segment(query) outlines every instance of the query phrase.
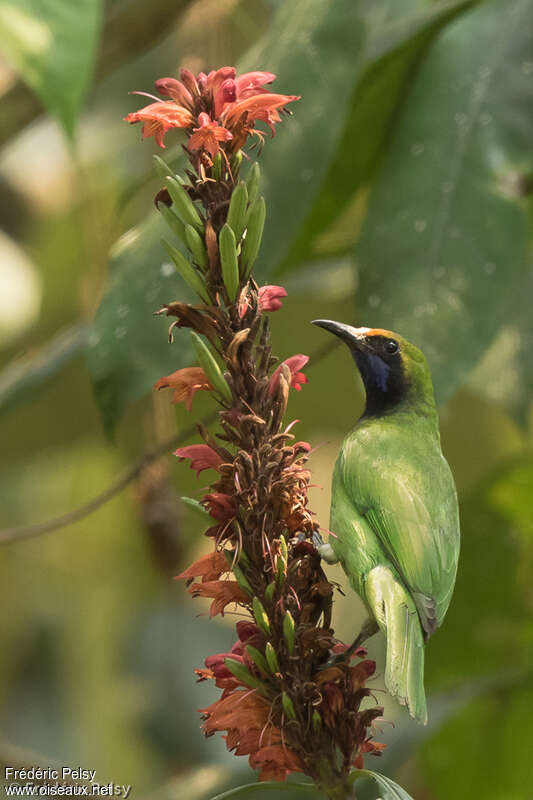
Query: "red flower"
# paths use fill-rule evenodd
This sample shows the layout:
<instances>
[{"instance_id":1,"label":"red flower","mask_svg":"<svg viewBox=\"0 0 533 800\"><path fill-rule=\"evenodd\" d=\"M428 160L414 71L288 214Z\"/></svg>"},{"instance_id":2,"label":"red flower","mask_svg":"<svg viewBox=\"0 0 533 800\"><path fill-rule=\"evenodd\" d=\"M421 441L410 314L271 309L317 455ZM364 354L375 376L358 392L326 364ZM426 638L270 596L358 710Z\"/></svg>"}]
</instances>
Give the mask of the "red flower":
<instances>
[{"instance_id":1,"label":"red flower","mask_svg":"<svg viewBox=\"0 0 533 800\"><path fill-rule=\"evenodd\" d=\"M236 513L236 499L224 493L215 492L205 495L201 502L205 505L209 513L213 518L223 522L233 518Z\"/></svg>"},{"instance_id":2,"label":"red flower","mask_svg":"<svg viewBox=\"0 0 533 800\"><path fill-rule=\"evenodd\" d=\"M274 134L274 124L282 120L277 109L282 109L290 102L298 100L301 96L291 95L274 94L257 90L257 92L233 103L228 104L222 116L222 120L229 129L243 125L248 128L258 119L266 122Z\"/></svg>"},{"instance_id":3,"label":"red flower","mask_svg":"<svg viewBox=\"0 0 533 800\"><path fill-rule=\"evenodd\" d=\"M220 148L219 142L228 141L233 138L232 133L224 127L218 125L216 121L212 121L207 113L203 112L198 116L199 127L192 129L195 131L189 139L188 148L191 151L204 149L213 157L217 154Z\"/></svg>"},{"instance_id":4,"label":"red flower","mask_svg":"<svg viewBox=\"0 0 533 800\"><path fill-rule=\"evenodd\" d=\"M154 390L169 387L174 389L173 398L172 403L185 402L187 410L191 411L194 394L199 390L210 390L213 388L209 382L205 373L200 367L188 367L179 370L158 380L154 385Z\"/></svg>"},{"instance_id":5,"label":"red flower","mask_svg":"<svg viewBox=\"0 0 533 800\"><path fill-rule=\"evenodd\" d=\"M236 152L244 145L248 136L254 134L262 135L252 127L256 120L267 122L273 133L275 124L281 121L280 111L289 103L300 98L294 95L273 94L263 87L276 79L273 73L257 71L236 76L235 67L223 67L206 74L201 72L195 77L189 70L181 69L180 74L181 81L174 78L161 78L155 82L156 89L163 97L171 99L161 101L154 97L155 102L126 116L125 120L132 123L143 122L143 138L153 136L161 147L165 146L163 140L167 131L172 128L183 128L189 138L188 147L189 151L204 151L212 157L218 153L221 145L234 139L227 152ZM197 119L199 126L193 127Z\"/></svg>"},{"instance_id":6,"label":"red flower","mask_svg":"<svg viewBox=\"0 0 533 800\"><path fill-rule=\"evenodd\" d=\"M258 303L260 311L278 311L282 306L281 298L287 297L287 292L283 287L274 285L266 285L258 289Z\"/></svg>"},{"instance_id":7,"label":"red flower","mask_svg":"<svg viewBox=\"0 0 533 800\"><path fill-rule=\"evenodd\" d=\"M174 453L182 462L185 459L190 459L191 463L190 468L195 471L197 478L203 470L210 469L218 470L222 460L220 456L210 447L205 445L193 445L182 448L178 448Z\"/></svg>"},{"instance_id":8,"label":"red flower","mask_svg":"<svg viewBox=\"0 0 533 800\"><path fill-rule=\"evenodd\" d=\"M251 768L261 770L258 781L272 781L284 782L287 776L294 772L303 772L303 766L297 755L282 744L265 746L249 756L249 761Z\"/></svg>"},{"instance_id":9,"label":"red flower","mask_svg":"<svg viewBox=\"0 0 533 800\"><path fill-rule=\"evenodd\" d=\"M266 285L258 289L257 297L258 301L258 309L260 312L265 311L278 311L282 306L281 298L287 297L287 292L283 287L274 285ZM250 305L246 287L244 287L238 307L241 320Z\"/></svg>"},{"instance_id":10,"label":"red flower","mask_svg":"<svg viewBox=\"0 0 533 800\"><path fill-rule=\"evenodd\" d=\"M148 105L136 112L131 113L126 116L124 120L133 124L139 122L143 122L142 137L144 139L153 136L160 147L165 148L163 140L164 136L169 129L176 128L187 128L194 122L193 118L189 110L173 102L158 101Z\"/></svg>"},{"instance_id":11,"label":"red flower","mask_svg":"<svg viewBox=\"0 0 533 800\"><path fill-rule=\"evenodd\" d=\"M258 694L247 689L238 689L225 695L202 712L205 716L204 733L209 736L216 732L227 731L226 744L228 750L234 750L235 755L249 755L250 766L260 770L259 781L274 779L283 782L289 773L303 771L303 767L297 755L283 744L280 730L274 726L270 720L271 703Z\"/></svg>"},{"instance_id":12,"label":"red flower","mask_svg":"<svg viewBox=\"0 0 533 800\"><path fill-rule=\"evenodd\" d=\"M306 365L309 359L308 357L302 354L297 354L285 360L283 363L289 367L291 374L291 386L295 388L297 391L301 391L301 384L304 384L308 382L307 377L301 372L299 370ZM269 389L270 393L273 393L279 384L279 379L281 371L281 364L275 371L271 377L269 385Z\"/></svg>"},{"instance_id":13,"label":"red flower","mask_svg":"<svg viewBox=\"0 0 533 800\"><path fill-rule=\"evenodd\" d=\"M162 78L155 81L155 88L161 95L171 97L176 103L189 109L193 108L193 98L190 92L183 83L173 78Z\"/></svg>"},{"instance_id":14,"label":"red flower","mask_svg":"<svg viewBox=\"0 0 533 800\"><path fill-rule=\"evenodd\" d=\"M258 71L246 73L239 76L235 79L236 89L236 93L239 100L243 99L258 93L266 93L268 90L261 88L266 84L272 83L276 77L274 73Z\"/></svg>"},{"instance_id":15,"label":"red flower","mask_svg":"<svg viewBox=\"0 0 533 800\"><path fill-rule=\"evenodd\" d=\"M244 658L232 652L230 653L224 653L208 656L205 660L205 666L212 671L215 678L233 678L233 675L225 664L225 659L232 659L244 665Z\"/></svg>"},{"instance_id":16,"label":"red flower","mask_svg":"<svg viewBox=\"0 0 533 800\"><path fill-rule=\"evenodd\" d=\"M200 596L203 597L214 598L210 608L210 618L220 613L224 617L224 609L231 603L245 603L249 600L244 592L239 586L236 581L206 581L202 583L194 583L189 589L190 594L194 597Z\"/></svg>"},{"instance_id":17,"label":"red flower","mask_svg":"<svg viewBox=\"0 0 533 800\"><path fill-rule=\"evenodd\" d=\"M254 623L248 620L241 620L236 623L236 629L240 642L245 642L252 637L260 633L259 627Z\"/></svg>"},{"instance_id":18,"label":"red flower","mask_svg":"<svg viewBox=\"0 0 533 800\"><path fill-rule=\"evenodd\" d=\"M198 577L202 577L202 582L217 580L221 574L231 571L223 551L217 550L200 558L184 571L175 577L178 579L190 579Z\"/></svg>"}]
</instances>

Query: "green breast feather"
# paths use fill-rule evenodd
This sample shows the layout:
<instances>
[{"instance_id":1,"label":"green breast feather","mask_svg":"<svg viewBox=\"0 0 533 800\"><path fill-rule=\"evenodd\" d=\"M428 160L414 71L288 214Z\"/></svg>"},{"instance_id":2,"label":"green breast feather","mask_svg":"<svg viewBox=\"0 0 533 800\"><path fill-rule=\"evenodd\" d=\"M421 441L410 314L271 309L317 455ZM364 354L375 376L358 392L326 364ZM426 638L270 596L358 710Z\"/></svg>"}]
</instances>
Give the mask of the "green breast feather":
<instances>
[{"instance_id":1,"label":"green breast feather","mask_svg":"<svg viewBox=\"0 0 533 800\"><path fill-rule=\"evenodd\" d=\"M459 521L455 487L448 465L441 452L438 434L431 420L413 420L412 416L398 414L387 418L362 420L345 439L337 460L334 476L330 527L337 538L332 537L330 542L338 558L342 561L355 589L365 600L365 579L372 567L385 563L392 565L403 583L412 595L418 610L424 630L428 636L443 620L453 592L459 549Z\"/></svg>"}]
</instances>

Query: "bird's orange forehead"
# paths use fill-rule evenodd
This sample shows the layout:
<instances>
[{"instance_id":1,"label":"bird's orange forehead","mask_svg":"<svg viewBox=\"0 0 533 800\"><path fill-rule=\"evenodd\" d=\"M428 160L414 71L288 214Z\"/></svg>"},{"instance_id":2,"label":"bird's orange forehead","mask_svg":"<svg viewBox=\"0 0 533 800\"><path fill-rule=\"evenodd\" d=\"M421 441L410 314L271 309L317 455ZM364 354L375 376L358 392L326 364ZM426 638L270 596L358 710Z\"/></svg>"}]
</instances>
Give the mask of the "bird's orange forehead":
<instances>
[{"instance_id":1,"label":"bird's orange forehead","mask_svg":"<svg viewBox=\"0 0 533 800\"><path fill-rule=\"evenodd\" d=\"M393 332L385 329L375 328L371 328L366 331L365 336L380 336L388 338L394 338L398 335Z\"/></svg>"}]
</instances>

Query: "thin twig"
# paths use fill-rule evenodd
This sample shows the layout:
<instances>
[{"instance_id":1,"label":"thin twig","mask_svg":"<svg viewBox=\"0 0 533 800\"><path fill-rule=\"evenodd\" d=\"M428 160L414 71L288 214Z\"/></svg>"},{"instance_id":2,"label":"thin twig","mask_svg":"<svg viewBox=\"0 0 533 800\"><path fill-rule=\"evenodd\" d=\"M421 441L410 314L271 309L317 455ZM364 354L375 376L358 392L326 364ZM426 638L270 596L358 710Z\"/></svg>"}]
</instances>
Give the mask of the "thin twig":
<instances>
[{"instance_id":1,"label":"thin twig","mask_svg":"<svg viewBox=\"0 0 533 800\"><path fill-rule=\"evenodd\" d=\"M29 539L49 533L77 522L93 513L126 488L130 483L136 479L149 464L168 453L170 449L184 442L197 432L197 427L196 423L177 434L163 441L156 447L146 452L130 466L114 481L104 490L86 503L71 511L46 521L25 526L14 527L0 530L0 544ZM338 342L334 341L318 349L310 358L309 367L314 366L338 346ZM217 412L211 412L199 421L206 425L216 420L218 416Z\"/></svg>"}]
</instances>

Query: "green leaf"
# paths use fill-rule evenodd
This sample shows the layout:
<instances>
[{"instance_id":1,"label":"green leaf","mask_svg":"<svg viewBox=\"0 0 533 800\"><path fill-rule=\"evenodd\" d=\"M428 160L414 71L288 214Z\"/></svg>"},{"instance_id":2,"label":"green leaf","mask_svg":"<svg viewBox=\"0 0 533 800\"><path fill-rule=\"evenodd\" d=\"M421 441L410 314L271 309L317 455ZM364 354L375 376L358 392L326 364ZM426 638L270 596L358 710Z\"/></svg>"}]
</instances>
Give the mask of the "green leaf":
<instances>
[{"instance_id":1,"label":"green leaf","mask_svg":"<svg viewBox=\"0 0 533 800\"><path fill-rule=\"evenodd\" d=\"M504 687L490 696L481 698L466 708L445 726L424 748L419 757L422 772L435 800L471 800L472 796L486 800L525 800L530 796L531 774L531 753L533 749L533 683L531 674L518 688Z\"/></svg>"},{"instance_id":2,"label":"green leaf","mask_svg":"<svg viewBox=\"0 0 533 800\"><path fill-rule=\"evenodd\" d=\"M266 144L261 156L264 189L268 199L268 216L258 263L259 280L264 279L285 255L321 186L329 164L334 157L350 106L354 87L368 65L383 57L389 48L396 49L427 25L435 12L426 10L425 0L408 0L398 17L398 6L391 0L380 0L371 12L363 1L341 0L333 5L327 0L297 0L281 5L260 44L253 48L240 66L240 71L258 68L271 69L280 75L275 91L302 93L303 99L294 105L294 117L278 125L275 140ZM105 368L100 372L97 395L105 406L108 420L112 426L127 404L151 388L151 376L143 380L139 368L129 375L127 392L121 388L122 382L113 380L111 357L118 352L112 340ZM150 284L154 292L161 260L159 240L154 237L149 240L146 226L138 229L135 249L142 235L143 260L133 252L123 257L124 263L129 259L128 278L123 284L127 292L129 280ZM135 343L136 362L152 364L155 354L153 338L137 335ZM138 292L135 318L142 332L151 309L142 292ZM107 336L113 336L113 326L99 324L102 346L108 347ZM364 30L368 27L380 32L380 38L370 38L371 46L363 47ZM120 304L119 286L114 285L112 301L104 297L105 308ZM246 238L241 258L244 263L256 253L249 253L253 237ZM120 353L128 365L135 356ZM119 372L126 372L126 366L122 362L116 365ZM391 29L389 24L392 19L401 23ZM422 11L412 18L405 12ZM463 7L460 2L445 7ZM124 304L131 306L131 299Z\"/></svg>"},{"instance_id":3,"label":"green leaf","mask_svg":"<svg viewBox=\"0 0 533 800\"><path fill-rule=\"evenodd\" d=\"M524 426L528 423L528 415L533 399L533 360L531 356L533 341L533 328L531 320L530 299L533 292L533 268L530 268L528 277L521 288L521 295L516 302L511 316L468 378L467 386L478 395L506 408L518 423Z\"/></svg>"},{"instance_id":4,"label":"green leaf","mask_svg":"<svg viewBox=\"0 0 533 800\"><path fill-rule=\"evenodd\" d=\"M230 798L238 797L244 794L256 793L260 794L271 789L280 792L303 792L322 794L318 787L312 783L292 782L283 783L272 781L266 781L258 783L252 783L231 789L210 799L213 800L230 800Z\"/></svg>"},{"instance_id":5,"label":"green leaf","mask_svg":"<svg viewBox=\"0 0 533 800\"><path fill-rule=\"evenodd\" d=\"M351 771L349 778L352 783L361 778L371 778L378 784L382 800L413 800L409 794L401 787L389 778L379 773L365 769Z\"/></svg>"},{"instance_id":6,"label":"green leaf","mask_svg":"<svg viewBox=\"0 0 533 800\"><path fill-rule=\"evenodd\" d=\"M251 50L239 66L240 72L260 68L274 72L278 77L273 91L302 95L302 99L288 106L295 116L278 125L274 142L267 141L261 155L262 191L266 198L268 219L256 276L262 280L285 256L291 239L295 236L305 217L309 204L319 188L341 132L354 78L361 68L364 31L361 3L354 0L338 0L333 4L327 0L292 0L281 5L264 37ZM347 53L354 55L347 71Z\"/></svg>"},{"instance_id":7,"label":"green leaf","mask_svg":"<svg viewBox=\"0 0 533 800\"><path fill-rule=\"evenodd\" d=\"M387 2L375 4L375 16L369 27L361 69L356 72L343 130L320 191L303 226L281 266L281 271L292 268L314 256L344 253L353 245L364 215L366 186L383 156L393 117L405 96L407 83L429 43L449 21L472 5L471 1L436 2L429 8L424 4L410 2L410 8L398 4L387 10Z\"/></svg>"},{"instance_id":8,"label":"green leaf","mask_svg":"<svg viewBox=\"0 0 533 800\"><path fill-rule=\"evenodd\" d=\"M74 136L75 123L91 78L100 29L101 17L101 0L15 0L0 0L0 48L9 64L38 96L49 113L57 119L70 139Z\"/></svg>"},{"instance_id":9,"label":"green leaf","mask_svg":"<svg viewBox=\"0 0 533 800\"><path fill-rule=\"evenodd\" d=\"M184 331L176 330L172 346L166 340L167 319L151 316L165 303L177 298L186 302L196 302L191 291L177 275L162 246L161 238L169 233L160 215L154 211L145 223L124 235L116 245L112 254L110 277L107 290L95 317L87 351L88 362L95 388L96 398L102 414L105 430L111 435L120 416L128 405L149 391L157 379L191 363L194 358L188 334Z\"/></svg>"},{"instance_id":10,"label":"green leaf","mask_svg":"<svg viewBox=\"0 0 533 800\"><path fill-rule=\"evenodd\" d=\"M443 625L429 643L425 669L427 688L448 689L474 677L478 681L511 668L518 671L527 669L531 662L530 640L532 635L530 601L531 569L533 563L533 528L531 524L531 498L533 494L533 460L529 454L515 460L485 480L469 494L461 498L461 529L462 537L460 565L453 597Z\"/></svg>"},{"instance_id":11,"label":"green leaf","mask_svg":"<svg viewBox=\"0 0 533 800\"><path fill-rule=\"evenodd\" d=\"M431 48L416 77L400 117L370 203L369 212L356 253L360 269L359 311L361 324L393 328L422 346L431 364L439 399L449 396L464 379L504 322L508 319L523 288L529 239L527 206L522 196L523 177L533 172L533 155L530 132L533 126L533 97L529 67L533 45L532 0L514 0L504 5L493 0L477 7L448 27Z\"/></svg>"},{"instance_id":12,"label":"green leaf","mask_svg":"<svg viewBox=\"0 0 533 800\"><path fill-rule=\"evenodd\" d=\"M44 384L53 377L68 363L82 353L89 336L90 326L82 323L67 328L61 331L48 342L36 353L27 358L15 361L4 369L0 375L0 413L24 399L31 399L35 390Z\"/></svg>"}]
</instances>

